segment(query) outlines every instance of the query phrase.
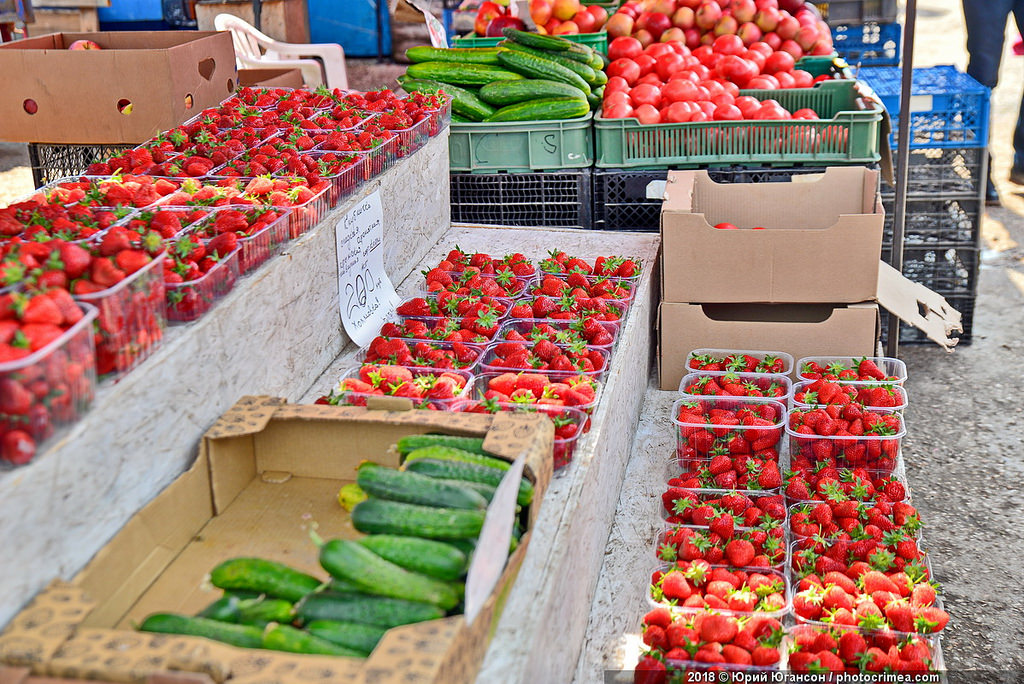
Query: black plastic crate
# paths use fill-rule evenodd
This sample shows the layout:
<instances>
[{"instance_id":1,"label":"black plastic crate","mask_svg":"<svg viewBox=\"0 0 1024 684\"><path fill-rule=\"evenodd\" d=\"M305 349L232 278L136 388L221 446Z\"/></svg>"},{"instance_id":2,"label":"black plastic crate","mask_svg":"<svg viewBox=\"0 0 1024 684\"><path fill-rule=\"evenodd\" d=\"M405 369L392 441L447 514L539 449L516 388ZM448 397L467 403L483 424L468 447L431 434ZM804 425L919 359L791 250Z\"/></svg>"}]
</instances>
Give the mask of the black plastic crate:
<instances>
[{"instance_id":1,"label":"black plastic crate","mask_svg":"<svg viewBox=\"0 0 1024 684\"><path fill-rule=\"evenodd\" d=\"M84 174L91 163L117 155L135 146L131 145L86 145L30 143L28 147L34 182L39 187L59 178Z\"/></svg>"},{"instance_id":2,"label":"black plastic crate","mask_svg":"<svg viewBox=\"0 0 1024 684\"><path fill-rule=\"evenodd\" d=\"M451 220L457 222L515 226L531 226L591 228L591 169L583 169L554 173L500 173L490 174L452 173L450 194Z\"/></svg>"},{"instance_id":3,"label":"black plastic crate","mask_svg":"<svg viewBox=\"0 0 1024 684\"><path fill-rule=\"evenodd\" d=\"M898 15L898 7L897 0L811 0L812 4L816 5L825 20L830 24L863 24L867 22L896 22Z\"/></svg>"},{"instance_id":4,"label":"black plastic crate","mask_svg":"<svg viewBox=\"0 0 1024 684\"><path fill-rule=\"evenodd\" d=\"M985 182L986 148L976 147L974 148L913 148L909 150L909 161L907 187L908 196L917 195L929 195L933 196L975 194L980 192ZM894 188L883 181L882 186L882 193L894 193Z\"/></svg>"},{"instance_id":5,"label":"black plastic crate","mask_svg":"<svg viewBox=\"0 0 1024 684\"><path fill-rule=\"evenodd\" d=\"M924 247L904 246L902 274L910 280L924 285L930 289L946 297L955 296L975 296L979 263L979 250L973 246L946 245ZM892 264L892 250L887 246L882 249L882 260Z\"/></svg>"},{"instance_id":6,"label":"black plastic crate","mask_svg":"<svg viewBox=\"0 0 1024 684\"><path fill-rule=\"evenodd\" d=\"M954 309L960 312L962 316L961 322L963 333L953 333L953 337L959 337L958 346L965 346L971 344L973 331L973 318L975 306L975 296L945 296L947 303ZM915 345L928 344L934 344L922 331L905 323L901 323L899 340L901 344ZM888 337L889 313L880 307L881 319L881 340L884 345Z\"/></svg>"},{"instance_id":7,"label":"black plastic crate","mask_svg":"<svg viewBox=\"0 0 1024 684\"><path fill-rule=\"evenodd\" d=\"M945 244L955 244L974 247L977 243L983 209L982 201L976 196L946 199L907 197L904 231L904 244L908 246L915 245L919 246ZM894 195L882 194L882 201L886 214L882 245L892 245L895 202Z\"/></svg>"}]
</instances>

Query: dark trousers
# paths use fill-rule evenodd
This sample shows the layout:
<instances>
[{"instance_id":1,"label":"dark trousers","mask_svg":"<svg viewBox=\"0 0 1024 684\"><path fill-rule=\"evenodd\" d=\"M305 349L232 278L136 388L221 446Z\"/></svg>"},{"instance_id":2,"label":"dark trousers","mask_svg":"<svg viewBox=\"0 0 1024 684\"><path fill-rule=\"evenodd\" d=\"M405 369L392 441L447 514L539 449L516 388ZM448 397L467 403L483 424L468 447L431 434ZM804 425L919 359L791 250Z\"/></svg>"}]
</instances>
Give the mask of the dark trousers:
<instances>
[{"instance_id":1,"label":"dark trousers","mask_svg":"<svg viewBox=\"0 0 1024 684\"><path fill-rule=\"evenodd\" d=\"M1007 17L1012 11L1018 29L1024 34L1024 0L962 0L967 32L967 47L969 54L968 74L985 86L992 88L996 87L1003 48ZM1013 138L1014 156L1014 166L1024 170L1024 97L1022 99Z\"/></svg>"}]
</instances>

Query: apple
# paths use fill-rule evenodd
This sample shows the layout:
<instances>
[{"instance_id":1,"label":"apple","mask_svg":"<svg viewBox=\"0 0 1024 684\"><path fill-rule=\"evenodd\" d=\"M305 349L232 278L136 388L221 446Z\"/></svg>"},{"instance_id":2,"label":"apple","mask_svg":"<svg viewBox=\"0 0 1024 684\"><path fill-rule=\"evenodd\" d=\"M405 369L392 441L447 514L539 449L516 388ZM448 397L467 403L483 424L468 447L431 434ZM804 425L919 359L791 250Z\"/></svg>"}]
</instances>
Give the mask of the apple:
<instances>
[{"instance_id":1,"label":"apple","mask_svg":"<svg viewBox=\"0 0 1024 684\"><path fill-rule=\"evenodd\" d=\"M681 43L685 43L685 35L683 29L673 26L661 34L660 41L664 43L675 41Z\"/></svg>"},{"instance_id":2,"label":"apple","mask_svg":"<svg viewBox=\"0 0 1024 684\"><path fill-rule=\"evenodd\" d=\"M771 8L767 8L758 11L755 16L754 21L763 32L769 32L775 30L781 18L779 11Z\"/></svg>"},{"instance_id":3,"label":"apple","mask_svg":"<svg viewBox=\"0 0 1024 684\"><path fill-rule=\"evenodd\" d=\"M749 46L761 40L763 34L760 28L752 22L746 22L739 27L737 34L741 39L744 45Z\"/></svg>"},{"instance_id":4,"label":"apple","mask_svg":"<svg viewBox=\"0 0 1024 684\"><path fill-rule=\"evenodd\" d=\"M67 49L72 50L99 50L103 48L92 40L76 40L69 45Z\"/></svg>"},{"instance_id":5,"label":"apple","mask_svg":"<svg viewBox=\"0 0 1024 684\"><path fill-rule=\"evenodd\" d=\"M775 31L782 40L789 40L794 39L800 27L800 23L792 16L787 13L782 15L775 29Z\"/></svg>"},{"instance_id":6,"label":"apple","mask_svg":"<svg viewBox=\"0 0 1024 684\"><path fill-rule=\"evenodd\" d=\"M695 27L684 29L685 41L686 47L691 50L693 50L699 47L701 35L699 30Z\"/></svg>"},{"instance_id":7,"label":"apple","mask_svg":"<svg viewBox=\"0 0 1024 684\"><path fill-rule=\"evenodd\" d=\"M581 10L581 6L579 0L554 0L553 9L553 16L562 21L571 20Z\"/></svg>"},{"instance_id":8,"label":"apple","mask_svg":"<svg viewBox=\"0 0 1024 684\"><path fill-rule=\"evenodd\" d=\"M765 8L780 9L780 7L777 0L755 0L755 4L758 10L765 9ZM798 0L798 4L802 6L803 4L803 0Z\"/></svg>"},{"instance_id":9,"label":"apple","mask_svg":"<svg viewBox=\"0 0 1024 684\"><path fill-rule=\"evenodd\" d=\"M684 7L695 10L705 1L703 0L677 0L677 7Z\"/></svg>"},{"instance_id":10,"label":"apple","mask_svg":"<svg viewBox=\"0 0 1024 684\"><path fill-rule=\"evenodd\" d=\"M782 40L776 32L768 32L763 35L762 42L769 46L772 51L776 51L781 47Z\"/></svg>"},{"instance_id":11,"label":"apple","mask_svg":"<svg viewBox=\"0 0 1024 684\"><path fill-rule=\"evenodd\" d=\"M629 15L634 21L643 10L640 2L634 1L630 1L623 4L617 11L619 13L623 13Z\"/></svg>"},{"instance_id":12,"label":"apple","mask_svg":"<svg viewBox=\"0 0 1024 684\"><path fill-rule=\"evenodd\" d=\"M489 22L485 33L486 37L503 37L503 28L511 28L519 30L525 30L525 26L523 21L517 17L509 15L503 15L494 18Z\"/></svg>"},{"instance_id":13,"label":"apple","mask_svg":"<svg viewBox=\"0 0 1024 684\"><path fill-rule=\"evenodd\" d=\"M804 51L810 50L819 39L819 35L818 28L814 26L804 26L799 29L795 41Z\"/></svg>"},{"instance_id":14,"label":"apple","mask_svg":"<svg viewBox=\"0 0 1024 684\"><path fill-rule=\"evenodd\" d=\"M543 26L548 35L554 34L557 29L561 23L561 21L553 17Z\"/></svg>"},{"instance_id":15,"label":"apple","mask_svg":"<svg viewBox=\"0 0 1024 684\"><path fill-rule=\"evenodd\" d=\"M672 16L672 22L674 26L684 30L694 27L695 23L695 13L693 9L688 7L679 7Z\"/></svg>"},{"instance_id":16,"label":"apple","mask_svg":"<svg viewBox=\"0 0 1024 684\"><path fill-rule=\"evenodd\" d=\"M654 41L658 40L663 32L672 26L671 20L666 14L655 12L645 12L640 15L636 22L636 27L650 32Z\"/></svg>"},{"instance_id":17,"label":"apple","mask_svg":"<svg viewBox=\"0 0 1024 684\"><path fill-rule=\"evenodd\" d=\"M635 23L634 18L627 14L619 12L612 15L604 27L610 38L614 38L631 35L633 31Z\"/></svg>"},{"instance_id":18,"label":"apple","mask_svg":"<svg viewBox=\"0 0 1024 684\"><path fill-rule=\"evenodd\" d=\"M553 35L575 35L580 33L580 30L577 24L572 20L562 22L553 32Z\"/></svg>"},{"instance_id":19,"label":"apple","mask_svg":"<svg viewBox=\"0 0 1024 684\"><path fill-rule=\"evenodd\" d=\"M638 29L633 35L641 44L644 48L656 41L651 32L645 29Z\"/></svg>"},{"instance_id":20,"label":"apple","mask_svg":"<svg viewBox=\"0 0 1024 684\"><path fill-rule=\"evenodd\" d=\"M576 24L580 33L592 33L598 30L598 26L595 17L587 11L580 11L571 21Z\"/></svg>"},{"instance_id":21,"label":"apple","mask_svg":"<svg viewBox=\"0 0 1024 684\"><path fill-rule=\"evenodd\" d=\"M474 23L474 31L479 36L485 36L489 24L493 19L506 13L504 8L494 2L486 1L481 4L476 15Z\"/></svg>"},{"instance_id":22,"label":"apple","mask_svg":"<svg viewBox=\"0 0 1024 684\"><path fill-rule=\"evenodd\" d=\"M552 0L530 0L529 7L529 13L532 20L537 27L544 27L552 16L553 8Z\"/></svg>"},{"instance_id":23,"label":"apple","mask_svg":"<svg viewBox=\"0 0 1024 684\"><path fill-rule=\"evenodd\" d=\"M585 11L593 16L598 30L604 27L609 17L607 10L603 7L599 5L592 5L587 7Z\"/></svg>"},{"instance_id":24,"label":"apple","mask_svg":"<svg viewBox=\"0 0 1024 684\"><path fill-rule=\"evenodd\" d=\"M652 0L654 1L647 4L647 10L651 12L660 13L670 16L674 13L677 7L676 0Z\"/></svg>"},{"instance_id":25,"label":"apple","mask_svg":"<svg viewBox=\"0 0 1024 684\"><path fill-rule=\"evenodd\" d=\"M713 30L714 36L732 35L736 34L738 28L738 24L735 18L730 15L723 15L716 23Z\"/></svg>"},{"instance_id":26,"label":"apple","mask_svg":"<svg viewBox=\"0 0 1024 684\"><path fill-rule=\"evenodd\" d=\"M716 3L706 0L698 7L695 16L695 23L698 28L707 31L711 30L722 16L722 11L720 6Z\"/></svg>"},{"instance_id":27,"label":"apple","mask_svg":"<svg viewBox=\"0 0 1024 684\"><path fill-rule=\"evenodd\" d=\"M731 6L732 15L740 24L752 21L758 9L753 0L734 0Z\"/></svg>"}]
</instances>

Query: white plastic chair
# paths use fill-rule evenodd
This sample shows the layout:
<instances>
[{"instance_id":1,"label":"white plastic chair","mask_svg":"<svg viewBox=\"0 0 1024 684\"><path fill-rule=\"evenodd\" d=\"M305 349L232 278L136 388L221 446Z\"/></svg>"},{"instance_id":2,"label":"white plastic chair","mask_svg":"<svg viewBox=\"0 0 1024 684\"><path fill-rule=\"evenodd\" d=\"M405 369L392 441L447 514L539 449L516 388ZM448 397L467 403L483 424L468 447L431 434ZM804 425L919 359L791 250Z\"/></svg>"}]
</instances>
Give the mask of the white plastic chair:
<instances>
[{"instance_id":1,"label":"white plastic chair","mask_svg":"<svg viewBox=\"0 0 1024 684\"><path fill-rule=\"evenodd\" d=\"M313 44L295 44L276 41L238 17L222 13L214 17L214 28L219 31L231 31L237 61L239 68L300 68L306 86L313 88L326 84L330 88L348 89L343 48L335 43ZM319 57L322 62L304 57Z\"/></svg>"}]
</instances>

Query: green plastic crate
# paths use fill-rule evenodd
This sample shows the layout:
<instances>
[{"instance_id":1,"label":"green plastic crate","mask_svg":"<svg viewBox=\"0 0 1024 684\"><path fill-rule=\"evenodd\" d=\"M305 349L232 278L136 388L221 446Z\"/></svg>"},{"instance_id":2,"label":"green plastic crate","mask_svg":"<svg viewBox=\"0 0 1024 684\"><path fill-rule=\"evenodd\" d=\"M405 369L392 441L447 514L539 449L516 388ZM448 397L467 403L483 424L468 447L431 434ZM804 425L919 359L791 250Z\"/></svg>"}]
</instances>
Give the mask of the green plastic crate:
<instances>
[{"instance_id":1,"label":"green plastic crate","mask_svg":"<svg viewBox=\"0 0 1024 684\"><path fill-rule=\"evenodd\" d=\"M837 72L841 74L842 78L853 79L852 71L844 59L836 54L826 56L805 56L796 62L795 68L804 70L815 77L828 73Z\"/></svg>"},{"instance_id":2,"label":"green plastic crate","mask_svg":"<svg viewBox=\"0 0 1024 684\"><path fill-rule=\"evenodd\" d=\"M704 165L737 163L767 165L826 164L865 164L879 161L880 125L884 111L879 102L863 98L854 80L825 81L814 88L782 90L740 90L741 94L753 96L760 100L773 98L790 111L808 107L814 109L823 119L816 120L727 121L642 125L634 118L616 119L595 118L596 166L603 168L690 168Z\"/></svg>"},{"instance_id":3,"label":"green plastic crate","mask_svg":"<svg viewBox=\"0 0 1024 684\"><path fill-rule=\"evenodd\" d=\"M603 7L608 11L609 15L613 14L618 9L622 3L622 0L581 0L581 4L585 6L595 5L599 5Z\"/></svg>"},{"instance_id":4,"label":"green plastic crate","mask_svg":"<svg viewBox=\"0 0 1024 684\"><path fill-rule=\"evenodd\" d=\"M459 123L451 122L449 139L450 171L455 172L495 173L500 171L521 172L586 168L593 165L593 112L577 119L528 122Z\"/></svg>"},{"instance_id":5,"label":"green plastic crate","mask_svg":"<svg viewBox=\"0 0 1024 684\"><path fill-rule=\"evenodd\" d=\"M608 45L608 39L607 32L603 31L594 33L573 34L558 36L588 46L603 55L607 55ZM505 38L501 37L480 37L472 35L461 37L455 37L452 47L465 48L494 47Z\"/></svg>"}]
</instances>

